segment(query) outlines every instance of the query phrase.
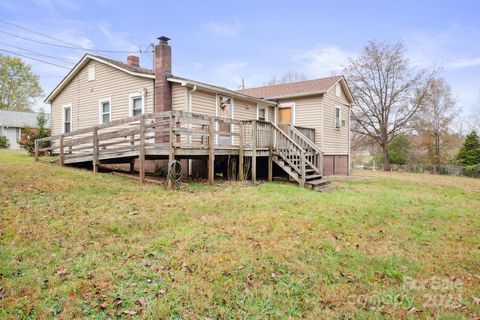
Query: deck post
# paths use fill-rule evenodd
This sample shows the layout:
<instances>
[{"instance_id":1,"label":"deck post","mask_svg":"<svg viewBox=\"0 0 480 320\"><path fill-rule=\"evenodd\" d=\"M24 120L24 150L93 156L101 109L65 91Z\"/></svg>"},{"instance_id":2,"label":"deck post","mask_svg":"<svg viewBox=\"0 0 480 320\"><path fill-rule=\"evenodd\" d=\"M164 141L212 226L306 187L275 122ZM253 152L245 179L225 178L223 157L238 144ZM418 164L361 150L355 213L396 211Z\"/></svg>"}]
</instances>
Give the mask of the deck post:
<instances>
[{"instance_id":1,"label":"deck post","mask_svg":"<svg viewBox=\"0 0 480 320\"><path fill-rule=\"evenodd\" d=\"M131 174L134 174L135 170L135 159L134 159L130 161L130 170L129 170Z\"/></svg>"},{"instance_id":2,"label":"deck post","mask_svg":"<svg viewBox=\"0 0 480 320\"><path fill-rule=\"evenodd\" d=\"M240 181L244 181L244 128L243 123L240 123L239 126L239 179Z\"/></svg>"},{"instance_id":3,"label":"deck post","mask_svg":"<svg viewBox=\"0 0 480 320\"><path fill-rule=\"evenodd\" d=\"M303 152L301 155L301 179L300 186L303 187L305 186L306 179L305 162L305 155Z\"/></svg>"},{"instance_id":4,"label":"deck post","mask_svg":"<svg viewBox=\"0 0 480 320\"><path fill-rule=\"evenodd\" d=\"M93 130L93 153L92 158L93 170L95 173L98 172L98 158L99 150L98 131L98 127L94 127Z\"/></svg>"},{"instance_id":5,"label":"deck post","mask_svg":"<svg viewBox=\"0 0 480 320\"><path fill-rule=\"evenodd\" d=\"M170 168L170 164L175 160L175 151L174 144L176 140L175 138L175 134L173 130L176 125L176 122L174 113L172 112L171 117L170 115L169 134L169 157L168 161L167 170ZM168 187L173 189L174 188L174 184L172 180L170 178L168 172L167 173L167 183Z\"/></svg>"},{"instance_id":6,"label":"deck post","mask_svg":"<svg viewBox=\"0 0 480 320\"><path fill-rule=\"evenodd\" d=\"M251 177L252 175L252 182L255 183L256 181L256 156L257 136L257 121L253 119L252 124L252 161L251 165L252 171Z\"/></svg>"},{"instance_id":7,"label":"deck post","mask_svg":"<svg viewBox=\"0 0 480 320\"><path fill-rule=\"evenodd\" d=\"M214 183L214 158L215 160L214 151L214 141L215 137L214 132L215 122L214 120L210 120L209 127L209 147L208 168L208 179L210 184L213 185Z\"/></svg>"},{"instance_id":8,"label":"deck post","mask_svg":"<svg viewBox=\"0 0 480 320\"><path fill-rule=\"evenodd\" d=\"M59 142L59 160L60 166L63 166L64 164L64 137L63 133L60 137Z\"/></svg>"},{"instance_id":9,"label":"deck post","mask_svg":"<svg viewBox=\"0 0 480 320\"><path fill-rule=\"evenodd\" d=\"M139 158L139 180L141 184L145 184L145 131L145 115L142 115L140 121L140 132L139 137L140 141Z\"/></svg>"},{"instance_id":10,"label":"deck post","mask_svg":"<svg viewBox=\"0 0 480 320\"><path fill-rule=\"evenodd\" d=\"M39 161L39 143L38 139L35 139L35 140L34 144L35 142L34 153L35 161Z\"/></svg>"},{"instance_id":11,"label":"deck post","mask_svg":"<svg viewBox=\"0 0 480 320\"><path fill-rule=\"evenodd\" d=\"M268 166L268 180L270 183L273 179L273 128L270 124L269 128L270 132L269 133L269 147Z\"/></svg>"}]
</instances>

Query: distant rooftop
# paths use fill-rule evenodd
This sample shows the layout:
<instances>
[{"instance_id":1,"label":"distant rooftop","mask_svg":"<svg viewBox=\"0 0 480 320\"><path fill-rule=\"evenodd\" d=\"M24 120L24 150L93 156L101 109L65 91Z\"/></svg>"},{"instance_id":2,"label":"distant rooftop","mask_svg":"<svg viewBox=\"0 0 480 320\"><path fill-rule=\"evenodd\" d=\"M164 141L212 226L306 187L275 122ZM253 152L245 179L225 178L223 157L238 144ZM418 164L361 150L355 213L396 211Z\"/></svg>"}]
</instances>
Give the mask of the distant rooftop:
<instances>
[{"instance_id":1,"label":"distant rooftop","mask_svg":"<svg viewBox=\"0 0 480 320\"><path fill-rule=\"evenodd\" d=\"M38 113L30 112L22 112L12 111L0 110L0 126L7 127L26 127L24 126L37 127L37 119ZM45 114L47 119L46 127L49 128L50 126L50 114Z\"/></svg>"}]
</instances>

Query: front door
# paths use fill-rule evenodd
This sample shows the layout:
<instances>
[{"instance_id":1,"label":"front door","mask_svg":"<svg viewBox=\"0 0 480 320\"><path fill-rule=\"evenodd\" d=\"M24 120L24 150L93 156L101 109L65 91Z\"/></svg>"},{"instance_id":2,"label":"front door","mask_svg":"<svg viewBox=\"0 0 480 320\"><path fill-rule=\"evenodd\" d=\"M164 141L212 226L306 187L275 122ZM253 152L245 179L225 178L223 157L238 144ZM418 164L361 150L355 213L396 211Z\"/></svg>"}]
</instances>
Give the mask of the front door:
<instances>
[{"instance_id":1,"label":"front door","mask_svg":"<svg viewBox=\"0 0 480 320\"><path fill-rule=\"evenodd\" d=\"M292 109L293 108L289 107L278 108L278 127L284 132L288 134L289 132L289 127L292 123Z\"/></svg>"},{"instance_id":2,"label":"front door","mask_svg":"<svg viewBox=\"0 0 480 320\"><path fill-rule=\"evenodd\" d=\"M278 114L279 114L278 124L281 125L290 125L292 122L292 108L290 107L287 107L283 108L279 108Z\"/></svg>"}]
</instances>

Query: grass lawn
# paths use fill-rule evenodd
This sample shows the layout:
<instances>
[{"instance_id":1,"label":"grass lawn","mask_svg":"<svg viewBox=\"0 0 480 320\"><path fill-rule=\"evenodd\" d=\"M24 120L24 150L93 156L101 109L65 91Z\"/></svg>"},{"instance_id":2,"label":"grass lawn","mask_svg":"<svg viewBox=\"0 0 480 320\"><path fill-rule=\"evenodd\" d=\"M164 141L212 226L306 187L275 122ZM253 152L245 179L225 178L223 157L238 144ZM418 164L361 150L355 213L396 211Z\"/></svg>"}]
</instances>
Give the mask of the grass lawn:
<instances>
[{"instance_id":1,"label":"grass lawn","mask_svg":"<svg viewBox=\"0 0 480 320\"><path fill-rule=\"evenodd\" d=\"M282 183L243 184L222 182L213 187L193 183L176 192L153 185L140 186L135 181L109 174L95 174L89 171L38 163L22 153L0 150L0 318L84 318L141 317L157 319L341 319L426 318L451 319L480 317L480 179L409 174L379 174L374 178L335 180L337 190L330 193L319 193Z\"/></svg>"}]
</instances>

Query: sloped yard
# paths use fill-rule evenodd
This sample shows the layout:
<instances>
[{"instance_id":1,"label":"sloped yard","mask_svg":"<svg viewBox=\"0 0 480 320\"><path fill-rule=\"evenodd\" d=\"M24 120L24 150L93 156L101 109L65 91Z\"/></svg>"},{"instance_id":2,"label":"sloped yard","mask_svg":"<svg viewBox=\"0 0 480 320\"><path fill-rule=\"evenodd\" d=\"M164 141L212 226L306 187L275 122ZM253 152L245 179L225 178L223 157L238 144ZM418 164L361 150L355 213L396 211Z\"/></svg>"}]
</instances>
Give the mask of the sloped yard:
<instances>
[{"instance_id":1,"label":"sloped yard","mask_svg":"<svg viewBox=\"0 0 480 320\"><path fill-rule=\"evenodd\" d=\"M334 181L339 189L330 193L318 193L281 183L250 184L222 183L214 187L192 183L176 193L153 185L140 186L135 182L121 177L39 163L20 153L0 151L0 318L76 318L141 317L163 319L283 319L304 318L315 319L428 318L431 314L447 320L480 317L480 181L467 178L434 177L410 174L407 178L385 175L373 178Z\"/></svg>"}]
</instances>

